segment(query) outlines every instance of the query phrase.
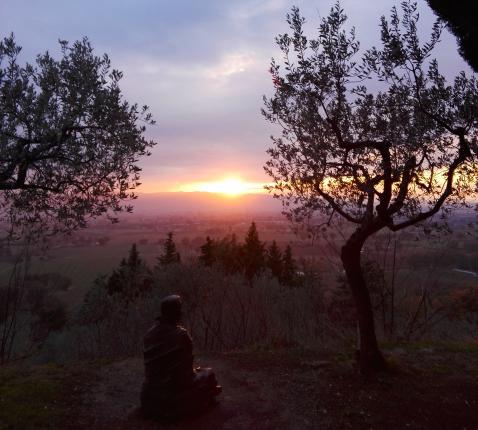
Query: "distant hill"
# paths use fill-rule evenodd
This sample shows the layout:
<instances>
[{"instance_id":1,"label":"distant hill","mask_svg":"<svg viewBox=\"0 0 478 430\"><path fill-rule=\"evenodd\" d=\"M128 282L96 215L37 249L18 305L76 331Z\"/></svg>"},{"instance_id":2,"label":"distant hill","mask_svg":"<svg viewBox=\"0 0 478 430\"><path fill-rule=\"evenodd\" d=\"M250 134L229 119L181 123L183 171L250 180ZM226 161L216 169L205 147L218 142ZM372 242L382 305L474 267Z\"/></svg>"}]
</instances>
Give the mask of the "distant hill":
<instances>
[{"instance_id":1,"label":"distant hill","mask_svg":"<svg viewBox=\"0 0 478 430\"><path fill-rule=\"evenodd\" d=\"M278 214L281 210L281 205L280 201L267 194L248 194L231 197L221 194L202 192L164 192L160 193L150 193L140 194L137 200L133 202L135 213L143 215L166 214L190 214L194 213L203 214L214 214L265 213Z\"/></svg>"}]
</instances>

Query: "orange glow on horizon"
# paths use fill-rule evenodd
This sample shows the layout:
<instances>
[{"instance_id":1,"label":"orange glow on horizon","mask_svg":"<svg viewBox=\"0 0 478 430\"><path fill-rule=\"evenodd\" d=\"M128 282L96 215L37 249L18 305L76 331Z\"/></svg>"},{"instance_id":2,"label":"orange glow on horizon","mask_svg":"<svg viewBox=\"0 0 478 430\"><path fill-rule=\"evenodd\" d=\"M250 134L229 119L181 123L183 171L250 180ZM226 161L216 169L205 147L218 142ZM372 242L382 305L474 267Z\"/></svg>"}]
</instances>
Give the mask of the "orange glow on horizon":
<instances>
[{"instance_id":1,"label":"orange glow on horizon","mask_svg":"<svg viewBox=\"0 0 478 430\"><path fill-rule=\"evenodd\" d=\"M178 191L189 192L205 192L209 193L222 194L228 197L235 197L240 195L256 193L263 193L265 184L261 183L247 182L235 177L230 177L220 180L208 182L198 182L182 185Z\"/></svg>"},{"instance_id":2,"label":"orange glow on horizon","mask_svg":"<svg viewBox=\"0 0 478 430\"><path fill-rule=\"evenodd\" d=\"M163 183L154 183L148 182L141 185L137 192L140 194L150 194L167 192L186 192L184 193L199 192L208 193L221 195L225 197L232 198L248 194L263 194L268 192L263 187L272 183L246 181L236 176L229 176L224 178L211 181L202 181L171 183L167 184Z\"/></svg>"}]
</instances>

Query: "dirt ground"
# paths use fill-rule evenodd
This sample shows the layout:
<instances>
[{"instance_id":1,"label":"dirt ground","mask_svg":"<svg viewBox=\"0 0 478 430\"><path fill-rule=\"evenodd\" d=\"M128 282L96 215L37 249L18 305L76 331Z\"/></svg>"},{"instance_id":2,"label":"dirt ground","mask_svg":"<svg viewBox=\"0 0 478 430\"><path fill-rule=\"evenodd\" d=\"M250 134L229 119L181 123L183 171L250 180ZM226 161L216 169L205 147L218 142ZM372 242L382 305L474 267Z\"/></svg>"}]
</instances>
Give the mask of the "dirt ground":
<instances>
[{"instance_id":1,"label":"dirt ground","mask_svg":"<svg viewBox=\"0 0 478 430\"><path fill-rule=\"evenodd\" d=\"M320 354L299 355L275 353L251 354L232 354L200 357L196 364L213 367L223 388L218 405L202 415L173 424L148 421L141 417L138 406L143 370L141 359L130 359L101 366L86 380L76 381L70 392L75 405L72 409L69 421L64 424L65 429L76 430L82 428L93 430L202 430L222 430L245 429L249 430L356 429L454 429L467 430L478 429L478 358L476 352L439 351L426 348L411 352L397 348L387 354L394 370L390 373L366 379L359 375L350 357Z\"/></svg>"}]
</instances>

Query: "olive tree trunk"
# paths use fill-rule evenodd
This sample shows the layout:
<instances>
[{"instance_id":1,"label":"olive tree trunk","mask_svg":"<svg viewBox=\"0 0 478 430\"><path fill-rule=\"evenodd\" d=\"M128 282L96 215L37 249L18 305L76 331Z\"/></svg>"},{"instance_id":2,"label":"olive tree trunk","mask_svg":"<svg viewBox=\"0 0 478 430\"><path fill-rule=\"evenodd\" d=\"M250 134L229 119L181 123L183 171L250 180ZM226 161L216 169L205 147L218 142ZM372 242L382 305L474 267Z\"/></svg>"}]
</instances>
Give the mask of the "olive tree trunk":
<instances>
[{"instance_id":1,"label":"olive tree trunk","mask_svg":"<svg viewBox=\"0 0 478 430\"><path fill-rule=\"evenodd\" d=\"M368 374L386 369L386 363L379 349L376 336L373 312L370 296L362 271L360 259L362 247L368 235L358 234L355 232L346 242L341 251L341 258L352 293L356 308L357 314L359 333L359 344L358 359L360 370L363 374Z\"/></svg>"}]
</instances>

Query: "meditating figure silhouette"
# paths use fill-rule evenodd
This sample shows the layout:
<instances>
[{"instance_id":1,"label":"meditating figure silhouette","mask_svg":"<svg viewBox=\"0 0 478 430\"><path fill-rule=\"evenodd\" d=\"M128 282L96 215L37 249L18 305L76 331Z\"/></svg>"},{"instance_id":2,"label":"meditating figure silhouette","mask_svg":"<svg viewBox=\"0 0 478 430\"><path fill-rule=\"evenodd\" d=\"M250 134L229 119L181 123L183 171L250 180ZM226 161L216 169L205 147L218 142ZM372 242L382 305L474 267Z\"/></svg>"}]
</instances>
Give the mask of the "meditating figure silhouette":
<instances>
[{"instance_id":1,"label":"meditating figure silhouette","mask_svg":"<svg viewBox=\"0 0 478 430\"><path fill-rule=\"evenodd\" d=\"M215 398L221 391L211 368L193 368L192 340L186 329L180 326L182 300L180 296L172 295L165 298L161 303L161 315L147 332L144 338L144 354L145 376L141 394L141 404L144 415L151 418L175 418L200 412L213 403Z\"/></svg>"}]
</instances>

